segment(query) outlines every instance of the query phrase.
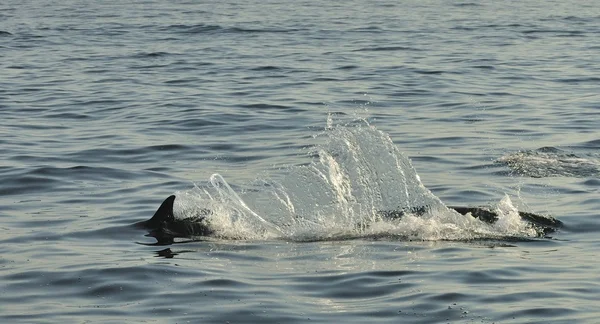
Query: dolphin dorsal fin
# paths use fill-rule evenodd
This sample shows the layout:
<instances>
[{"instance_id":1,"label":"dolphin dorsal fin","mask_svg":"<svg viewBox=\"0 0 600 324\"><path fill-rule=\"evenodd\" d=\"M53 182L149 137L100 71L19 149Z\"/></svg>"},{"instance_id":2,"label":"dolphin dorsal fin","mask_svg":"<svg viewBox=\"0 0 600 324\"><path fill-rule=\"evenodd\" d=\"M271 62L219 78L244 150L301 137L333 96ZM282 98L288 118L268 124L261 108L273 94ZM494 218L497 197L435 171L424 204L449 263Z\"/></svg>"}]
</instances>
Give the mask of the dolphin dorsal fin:
<instances>
[{"instance_id":1,"label":"dolphin dorsal fin","mask_svg":"<svg viewBox=\"0 0 600 324\"><path fill-rule=\"evenodd\" d=\"M151 219L146 222L147 226L152 227L158 227L161 223L166 222L170 222L174 220L173 209L174 201L176 197L174 194L164 200Z\"/></svg>"}]
</instances>

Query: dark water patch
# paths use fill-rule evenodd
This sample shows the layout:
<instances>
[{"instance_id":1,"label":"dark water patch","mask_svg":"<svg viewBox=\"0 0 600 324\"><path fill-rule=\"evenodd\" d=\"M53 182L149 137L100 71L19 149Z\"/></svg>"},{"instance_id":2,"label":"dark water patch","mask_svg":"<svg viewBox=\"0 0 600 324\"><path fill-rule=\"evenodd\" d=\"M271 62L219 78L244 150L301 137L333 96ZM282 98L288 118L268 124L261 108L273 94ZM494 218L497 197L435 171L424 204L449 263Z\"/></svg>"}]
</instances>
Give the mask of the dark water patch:
<instances>
[{"instance_id":1,"label":"dark water patch","mask_svg":"<svg viewBox=\"0 0 600 324\"><path fill-rule=\"evenodd\" d=\"M172 169L166 166L156 166L158 167L153 167L145 169L147 171L154 172L160 175L161 174L167 173L167 172Z\"/></svg>"},{"instance_id":2,"label":"dark water patch","mask_svg":"<svg viewBox=\"0 0 600 324\"><path fill-rule=\"evenodd\" d=\"M148 58L157 58L169 56L174 55L173 53L164 52L158 51L160 52L142 52L132 55L131 58L141 59Z\"/></svg>"},{"instance_id":3,"label":"dark water patch","mask_svg":"<svg viewBox=\"0 0 600 324\"><path fill-rule=\"evenodd\" d=\"M587 186L598 188L600 188L600 179L589 179L582 182L582 185ZM598 199L600 199L599 197Z\"/></svg>"},{"instance_id":4,"label":"dark water patch","mask_svg":"<svg viewBox=\"0 0 600 324\"><path fill-rule=\"evenodd\" d=\"M462 293L450 292L449 293L435 294L437 295L430 296L425 299L432 301L433 302L438 302L455 303L460 301L471 300L475 298L473 295L467 295ZM447 308L452 310L452 307Z\"/></svg>"},{"instance_id":5,"label":"dark water patch","mask_svg":"<svg viewBox=\"0 0 600 324\"><path fill-rule=\"evenodd\" d=\"M528 27L532 28L536 26L535 25L528 23L508 23L506 24L494 24L482 25L482 27L489 28L515 28Z\"/></svg>"},{"instance_id":6,"label":"dark water patch","mask_svg":"<svg viewBox=\"0 0 600 324\"><path fill-rule=\"evenodd\" d=\"M483 5L479 3L469 2L463 2L461 3L457 3L453 4L453 6L460 7L480 7Z\"/></svg>"},{"instance_id":7,"label":"dark water patch","mask_svg":"<svg viewBox=\"0 0 600 324\"><path fill-rule=\"evenodd\" d=\"M205 127L211 127L227 125L227 121L223 120L224 119L215 117L216 118L190 118L182 120L174 121L170 121L175 126L182 127L185 129L193 130L197 130L201 129ZM158 126L164 127L164 121L158 121L154 123L157 127Z\"/></svg>"},{"instance_id":8,"label":"dark water patch","mask_svg":"<svg viewBox=\"0 0 600 324\"><path fill-rule=\"evenodd\" d=\"M163 144L159 145L152 145L144 147L140 147L124 148L120 147L112 148L94 148L81 150L77 152L66 154L63 158L68 161L68 159L75 163L101 163L108 158L114 161L120 161L126 164L130 159L134 159L138 162L155 162L166 157L172 156L174 153L181 152L187 152L194 151L188 146L180 144ZM155 153L161 153L158 155Z\"/></svg>"},{"instance_id":9,"label":"dark water patch","mask_svg":"<svg viewBox=\"0 0 600 324\"><path fill-rule=\"evenodd\" d=\"M256 104L244 104L240 105L241 107L250 109L255 110L293 110L298 111L298 109L295 109L291 106L283 105L267 104L263 103L260 103Z\"/></svg>"},{"instance_id":10,"label":"dark water patch","mask_svg":"<svg viewBox=\"0 0 600 324\"><path fill-rule=\"evenodd\" d=\"M22 124L16 123L11 125L8 127L30 130L46 130L50 131L63 130L69 129L69 127L64 125L50 124L36 124L32 123ZM58 140L48 140L45 142L51 142L56 141ZM47 111L44 109L36 109L39 111Z\"/></svg>"},{"instance_id":11,"label":"dark water patch","mask_svg":"<svg viewBox=\"0 0 600 324\"><path fill-rule=\"evenodd\" d=\"M367 298L378 298L395 293L399 290L407 290L415 286L415 284L396 279L393 284L380 285L382 281L368 273L363 274L339 274L327 276L315 276L311 278L302 277L300 278L295 278L294 286L301 290L310 291L315 297L324 298L344 299L349 300Z\"/></svg>"},{"instance_id":12,"label":"dark water patch","mask_svg":"<svg viewBox=\"0 0 600 324\"><path fill-rule=\"evenodd\" d=\"M129 172L119 169L104 167L95 167L79 165L80 166L75 166L66 168L46 167L41 167L28 171L29 174L47 177L54 177L72 180L97 181L105 181L117 179L130 179L138 176L132 172Z\"/></svg>"},{"instance_id":13,"label":"dark water patch","mask_svg":"<svg viewBox=\"0 0 600 324\"><path fill-rule=\"evenodd\" d=\"M551 15L548 17L540 18L540 21L555 22L558 20L564 20L570 22L580 22L582 23L591 22L595 20L598 20L600 17L596 16L597 17L589 17L575 16L569 15L565 16L555 15Z\"/></svg>"},{"instance_id":14,"label":"dark water patch","mask_svg":"<svg viewBox=\"0 0 600 324\"><path fill-rule=\"evenodd\" d=\"M299 31L299 29L291 28L258 28L238 27L233 27L228 29L229 32L240 33L288 33L295 32Z\"/></svg>"},{"instance_id":15,"label":"dark water patch","mask_svg":"<svg viewBox=\"0 0 600 324\"><path fill-rule=\"evenodd\" d=\"M89 108L94 107L94 113L101 115L104 113L108 113L112 114L119 111L124 110L128 107L128 100L125 98L104 99L93 98L95 99L80 101L72 105L75 106L81 106ZM118 80L116 80L102 79L103 80L91 81L94 83L111 83ZM124 80L119 80L117 82L124 82Z\"/></svg>"},{"instance_id":16,"label":"dark water patch","mask_svg":"<svg viewBox=\"0 0 600 324\"><path fill-rule=\"evenodd\" d=\"M334 69L339 70L352 70L360 68L360 66L354 65L345 65L337 67Z\"/></svg>"},{"instance_id":17,"label":"dark water patch","mask_svg":"<svg viewBox=\"0 0 600 324\"><path fill-rule=\"evenodd\" d=\"M64 112L66 113L47 114L43 117L52 119L54 118L59 119L65 119L82 120L91 118L91 116L87 114L81 113L68 113Z\"/></svg>"},{"instance_id":18,"label":"dark water patch","mask_svg":"<svg viewBox=\"0 0 600 324\"><path fill-rule=\"evenodd\" d=\"M474 31L487 31L485 32L507 31L512 32L519 31L523 28L536 28L537 26L533 24L516 23L496 24L476 24L462 25L463 22L460 20L455 22L460 25L451 27L452 30L473 32ZM490 38L498 40L500 35L495 34L493 35L481 35L478 37Z\"/></svg>"},{"instance_id":19,"label":"dark water patch","mask_svg":"<svg viewBox=\"0 0 600 324\"><path fill-rule=\"evenodd\" d=\"M505 24L486 24L478 25L480 24L472 25L461 25L451 27L452 30L473 32L474 31L478 32L482 31L491 32L507 31L512 32L519 31L523 28L535 28L536 26L532 24L509 23ZM495 34L493 35L481 35L477 36L486 38L489 37L493 39L499 40L499 34ZM461 20L456 23L461 24Z\"/></svg>"},{"instance_id":20,"label":"dark water patch","mask_svg":"<svg viewBox=\"0 0 600 324\"><path fill-rule=\"evenodd\" d=\"M190 149L190 147L185 145L179 144L163 144L159 145L155 145L144 148L144 150L157 151L181 151Z\"/></svg>"},{"instance_id":21,"label":"dark water patch","mask_svg":"<svg viewBox=\"0 0 600 324\"><path fill-rule=\"evenodd\" d=\"M317 82L341 82L342 80L336 78L326 77L320 77L313 79L310 81Z\"/></svg>"},{"instance_id":22,"label":"dark water patch","mask_svg":"<svg viewBox=\"0 0 600 324\"><path fill-rule=\"evenodd\" d=\"M29 32L25 32L23 33L19 33L18 36L18 40L27 40L25 41L34 40L39 40L46 39L46 36ZM35 47L40 44L37 43L33 43L35 44L30 44L29 46L25 44L19 44L20 49L21 48L26 48Z\"/></svg>"},{"instance_id":23,"label":"dark water patch","mask_svg":"<svg viewBox=\"0 0 600 324\"><path fill-rule=\"evenodd\" d=\"M414 163L427 162L431 163L450 164L455 164L459 162L453 162L452 160L445 157L433 156L415 155L417 156L412 156L410 157L413 162Z\"/></svg>"},{"instance_id":24,"label":"dark water patch","mask_svg":"<svg viewBox=\"0 0 600 324\"><path fill-rule=\"evenodd\" d=\"M246 288L250 285L248 285L242 282L229 279L211 279L213 280L209 280L203 281L203 283L202 284L209 287L220 288L228 288L226 287L233 288Z\"/></svg>"},{"instance_id":25,"label":"dark water patch","mask_svg":"<svg viewBox=\"0 0 600 324\"><path fill-rule=\"evenodd\" d=\"M9 160L18 162L23 163L37 164L52 163L62 162L64 161L63 157L55 156L57 157L50 157L35 155L13 155Z\"/></svg>"},{"instance_id":26,"label":"dark water patch","mask_svg":"<svg viewBox=\"0 0 600 324\"><path fill-rule=\"evenodd\" d=\"M284 68L276 66L268 65L264 65L266 66L261 66L252 68L249 70L254 71L278 71L285 70Z\"/></svg>"},{"instance_id":27,"label":"dark water patch","mask_svg":"<svg viewBox=\"0 0 600 324\"><path fill-rule=\"evenodd\" d=\"M14 172L15 168L11 166L8 166L0 165L0 174L3 175L8 175L13 172ZM0 143L4 143L2 142L0 142Z\"/></svg>"},{"instance_id":28,"label":"dark water patch","mask_svg":"<svg viewBox=\"0 0 600 324\"><path fill-rule=\"evenodd\" d=\"M465 189L455 188L456 189L451 191L453 191L453 196L457 198L462 203L472 204L472 203L477 201L482 202L486 202L491 200L495 198L495 195L485 190L481 189L481 190L473 188L469 189Z\"/></svg>"},{"instance_id":29,"label":"dark water patch","mask_svg":"<svg viewBox=\"0 0 600 324\"><path fill-rule=\"evenodd\" d=\"M34 65L10 65L5 68L10 69L23 70L36 68L36 66Z\"/></svg>"},{"instance_id":30,"label":"dark water patch","mask_svg":"<svg viewBox=\"0 0 600 324\"><path fill-rule=\"evenodd\" d=\"M489 65L474 65L470 68L485 70L495 70L496 68L495 66Z\"/></svg>"},{"instance_id":31,"label":"dark water patch","mask_svg":"<svg viewBox=\"0 0 600 324\"><path fill-rule=\"evenodd\" d=\"M600 232L600 225L598 225L600 221L600 214L598 214L593 217L582 218L578 218L575 222L568 222L568 230L575 233L596 233ZM592 205L597 205L599 201L592 201Z\"/></svg>"},{"instance_id":32,"label":"dark water patch","mask_svg":"<svg viewBox=\"0 0 600 324\"><path fill-rule=\"evenodd\" d=\"M136 287L139 280L161 280L156 276L150 276L144 265L132 267L110 267L103 269L92 269L94 268L71 270L63 269L59 271L29 271L3 276L11 282L5 287L9 291L21 290L22 300L30 304L50 299L60 300L73 305L81 305L91 302L95 304L108 306L118 302L138 302L146 298L140 297L150 293L153 289L151 285L144 287ZM4 305L14 303L4 298Z\"/></svg>"},{"instance_id":33,"label":"dark water patch","mask_svg":"<svg viewBox=\"0 0 600 324\"><path fill-rule=\"evenodd\" d=\"M548 34L554 34L554 36L566 36L570 37L577 36L584 36L588 33L585 31L573 30L551 29L530 29L528 30L521 30L520 33L525 35Z\"/></svg>"},{"instance_id":34,"label":"dark water patch","mask_svg":"<svg viewBox=\"0 0 600 324\"><path fill-rule=\"evenodd\" d=\"M554 322L559 323L570 322L569 317L577 313L576 308L558 307L536 307L514 312L510 312L504 316L497 318L500 320L512 321L516 318L527 318L527 323L552 323ZM520 300L530 300L536 297L542 297L540 296L530 295L525 298ZM545 296L542 298L547 298L551 296ZM503 302L509 302L508 300Z\"/></svg>"},{"instance_id":35,"label":"dark water patch","mask_svg":"<svg viewBox=\"0 0 600 324\"><path fill-rule=\"evenodd\" d=\"M499 270L471 271L461 272L462 280L467 284L475 285L485 283L505 284L522 282L526 282L531 279L525 278L521 278L518 272L507 269L501 269Z\"/></svg>"},{"instance_id":36,"label":"dark water patch","mask_svg":"<svg viewBox=\"0 0 600 324\"><path fill-rule=\"evenodd\" d=\"M17 224L11 224L10 231L11 229L10 236L6 235L0 242L6 244L24 244L31 245L40 242L43 244L55 243L63 241L63 233L58 233L57 229L62 227L56 227L42 230L38 229L48 227L53 224L46 219L42 221L33 221L21 222ZM33 234L31 230L33 228L37 228ZM31 254L30 254L32 259L38 259ZM52 252L53 254L57 251L45 251L49 253Z\"/></svg>"},{"instance_id":37,"label":"dark water patch","mask_svg":"<svg viewBox=\"0 0 600 324\"><path fill-rule=\"evenodd\" d=\"M600 81L600 77L581 77L577 78L560 78L555 80L558 82L569 84L577 84L586 83L590 82L594 84L598 84Z\"/></svg>"},{"instance_id":38,"label":"dark water patch","mask_svg":"<svg viewBox=\"0 0 600 324\"><path fill-rule=\"evenodd\" d=\"M381 51L422 51L422 49L414 48L415 47L399 46L379 46L377 47L367 47L354 50L352 51L357 52L372 51L376 52Z\"/></svg>"},{"instance_id":39,"label":"dark water patch","mask_svg":"<svg viewBox=\"0 0 600 324\"><path fill-rule=\"evenodd\" d=\"M382 33L385 31L383 27L382 26L378 26L372 25L370 26L362 26L357 28L353 28L349 29L350 32L363 33L373 33L377 34L378 33Z\"/></svg>"},{"instance_id":40,"label":"dark water patch","mask_svg":"<svg viewBox=\"0 0 600 324\"><path fill-rule=\"evenodd\" d=\"M173 79L164 81L165 84L170 85L175 85L188 84L192 84L199 83L197 82L201 79L194 77L187 77L189 78Z\"/></svg>"},{"instance_id":41,"label":"dark water patch","mask_svg":"<svg viewBox=\"0 0 600 324\"><path fill-rule=\"evenodd\" d=\"M171 25L162 29L169 31L174 31L178 33L187 34L196 34L219 33L285 33L297 31L297 29L290 29L268 28L253 28L234 26L236 27L226 27L221 25L201 24L191 25L179 24L177 25Z\"/></svg>"},{"instance_id":42,"label":"dark water patch","mask_svg":"<svg viewBox=\"0 0 600 324\"><path fill-rule=\"evenodd\" d=\"M164 64L155 64L139 65L135 65L130 67L131 69L136 70L161 70L167 68L171 66L175 66L178 64L166 63Z\"/></svg>"},{"instance_id":43,"label":"dark water patch","mask_svg":"<svg viewBox=\"0 0 600 324\"><path fill-rule=\"evenodd\" d=\"M0 195L10 196L44 192L50 191L55 192L60 192L69 191L67 188L68 181L61 179L56 179L48 177L43 177L24 174L19 175L3 180L3 184L0 188Z\"/></svg>"},{"instance_id":44,"label":"dark water patch","mask_svg":"<svg viewBox=\"0 0 600 324\"><path fill-rule=\"evenodd\" d=\"M434 91L429 89L419 88L415 88L417 89L401 90L393 90L390 94L390 96L399 98L410 97L417 99L430 93L433 93Z\"/></svg>"},{"instance_id":45,"label":"dark water patch","mask_svg":"<svg viewBox=\"0 0 600 324\"><path fill-rule=\"evenodd\" d=\"M451 136L445 136L441 137L431 138L427 140L428 144L429 145L433 147L445 147L450 144L458 145L457 144L468 142L466 141L469 139L462 137L457 136L453 136L449 135Z\"/></svg>"},{"instance_id":46,"label":"dark water patch","mask_svg":"<svg viewBox=\"0 0 600 324\"><path fill-rule=\"evenodd\" d=\"M66 215L63 218L59 217L45 217L42 220L33 218L37 215L44 213L44 210L32 213L32 219L25 220L17 217L13 217L6 223L10 222L10 228L16 231L16 233L10 233L11 236L19 233L17 229L25 230L28 232L24 232L17 236L11 237L6 237L2 239L2 242L7 243L25 243L39 240L43 241L54 240L60 240L60 236L49 231L53 228L63 228L74 220ZM23 205L35 202L35 201L28 201L20 202L13 204L16 206ZM49 230L38 230L42 228L49 228ZM37 202L42 202L39 199Z\"/></svg>"}]
</instances>

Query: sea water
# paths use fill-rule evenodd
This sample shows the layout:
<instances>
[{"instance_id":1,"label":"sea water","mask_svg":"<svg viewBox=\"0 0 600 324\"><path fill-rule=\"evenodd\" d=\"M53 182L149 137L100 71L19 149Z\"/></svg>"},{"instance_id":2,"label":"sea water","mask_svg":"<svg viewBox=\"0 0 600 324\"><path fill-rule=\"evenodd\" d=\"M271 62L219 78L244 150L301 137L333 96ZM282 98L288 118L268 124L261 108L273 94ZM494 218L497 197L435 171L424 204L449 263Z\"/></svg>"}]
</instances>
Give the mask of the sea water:
<instances>
[{"instance_id":1,"label":"sea water","mask_svg":"<svg viewBox=\"0 0 600 324\"><path fill-rule=\"evenodd\" d=\"M594 1L223 1L6 1L0 4L0 238L0 318L3 323L185 323L298 323L302 322L455 323L598 323L600 184L599 92L600 6ZM198 208L213 207L218 235L158 247L146 231L130 225L150 218L163 199L175 192L177 217L187 217ZM557 232L543 238L533 237L515 215L516 209L552 215L566 224ZM492 206L504 215L493 227L448 211L445 205ZM378 210L424 205L436 211L391 222L377 218Z\"/></svg>"}]
</instances>

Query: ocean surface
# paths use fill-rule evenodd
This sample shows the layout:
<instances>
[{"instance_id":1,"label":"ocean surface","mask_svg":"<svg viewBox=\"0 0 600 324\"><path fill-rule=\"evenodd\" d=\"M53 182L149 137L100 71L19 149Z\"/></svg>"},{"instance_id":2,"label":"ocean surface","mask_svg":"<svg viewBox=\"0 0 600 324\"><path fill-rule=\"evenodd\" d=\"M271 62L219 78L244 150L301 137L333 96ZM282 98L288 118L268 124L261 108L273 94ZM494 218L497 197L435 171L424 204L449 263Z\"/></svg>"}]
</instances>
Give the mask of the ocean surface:
<instances>
[{"instance_id":1,"label":"ocean surface","mask_svg":"<svg viewBox=\"0 0 600 324\"><path fill-rule=\"evenodd\" d=\"M281 1L27 1L4 0L0 5L0 323L600 323L600 2L584 0L564 1ZM162 201L176 193L176 217L190 217L200 208L211 207L215 236L177 239L172 245L159 245L133 224L150 218ZM565 223L559 231L537 238L514 214L515 209L553 216ZM483 206L508 211L494 226L443 212L445 205ZM436 206L437 213L388 221L372 217L377 210L423 206Z\"/></svg>"}]
</instances>

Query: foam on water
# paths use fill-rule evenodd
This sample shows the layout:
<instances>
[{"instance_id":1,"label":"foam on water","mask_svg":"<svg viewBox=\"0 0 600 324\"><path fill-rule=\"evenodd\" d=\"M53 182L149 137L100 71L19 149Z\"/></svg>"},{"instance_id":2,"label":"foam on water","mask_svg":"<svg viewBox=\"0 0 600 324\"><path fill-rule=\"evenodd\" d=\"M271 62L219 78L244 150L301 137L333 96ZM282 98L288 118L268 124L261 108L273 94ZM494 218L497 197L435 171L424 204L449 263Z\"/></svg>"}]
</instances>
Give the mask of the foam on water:
<instances>
[{"instance_id":1,"label":"foam on water","mask_svg":"<svg viewBox=\"0 0 600 324\"><path fill-rule=\"evenodd\" d=\"M572 177L592 177L600 175L600 159L596 156L590 154L586 155L579 155L571 152L567 152L553 147L543 147L536 150L526 150L508 154L501 157L495 162L507 165L515 174L537 178L546 177L557 177L561 176Z\"/></svg>"},{"instance_id":2,"label":"foam on water","mask_svg":"<svg viewBox=\"0 0 600 324\"><path fill-rule=\"evenodd\" d=\"M283 175L257 179L259 184L243 189L233 189L221 175L213 174L207 183L186 191L178 192L175 209L176 217L183 218L191 217L208 209L212 212L208 220L218 237L233 239L286 239L299 241L388 236L403 239L434 240L464 240L511 236L536 236L535 230L521 220L508 195L495 207L500 219L491 225L448 208L429 190L421 182L409 159L399 151L388 135L378 130L363 120L359 124L333 126L328 119L328 127L320 136L326 136L326 144L316 146L313 155L317 157L308 165L289 167ZM382 217L381 211L403 211L406 215L400 219L387 219Z\"/></svg>"}]
</instances>

